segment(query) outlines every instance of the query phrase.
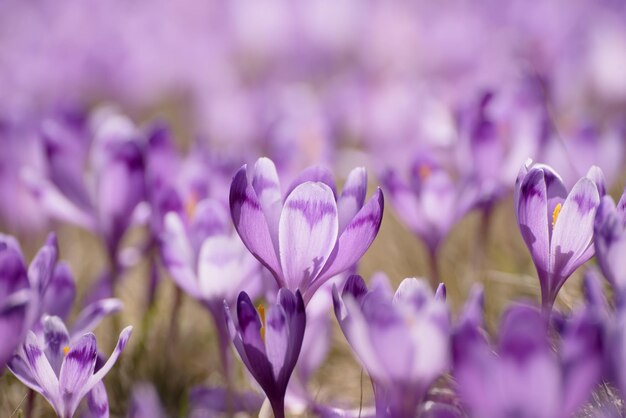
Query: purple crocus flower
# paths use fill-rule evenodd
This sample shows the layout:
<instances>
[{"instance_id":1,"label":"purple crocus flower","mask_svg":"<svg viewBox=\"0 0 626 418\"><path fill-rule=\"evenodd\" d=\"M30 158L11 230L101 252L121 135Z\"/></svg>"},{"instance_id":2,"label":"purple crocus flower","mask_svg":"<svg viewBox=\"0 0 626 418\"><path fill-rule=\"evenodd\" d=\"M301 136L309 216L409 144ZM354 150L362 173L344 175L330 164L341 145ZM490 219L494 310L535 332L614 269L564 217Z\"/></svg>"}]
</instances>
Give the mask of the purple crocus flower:
<instances>
[{"instance_id":1,"label":"purple crocus flower","mask_svg":"<svg viewBox=\"0 0 626 418\"><path fill-rule=\"evenodd\" d=\"M82 399L99 384L115 363L124 349L132 331L132 327L125 328L121 333L113 353L105 363L97 370L98 351L94 334L87 333L71 341L70 336L63 322L58 317L50 317L45 320L43 342L32 332L28 333L26 340L9 363L9 368L20 381L33 390L41 393L52 406L59 418L72 418ZM103 410L103 405L98 405L102 398L102 388L98 388L91 401L95 410Z\"/></svg>"},{"instance_id":2,"label":"purple crocus flower","mask_svg":"<svg viewBox=\"0 0 626 418\"><path fill-rule=\"evenodd\" d=\"M626 289L626 191L616 206L614 202L610 196L604 196L601 201L596 214L594 229L595 239L594 237L596 259L604 275L615 289L621 299Z\"/></svg>"},{"instance_id":3,"label":"purple crocus flower","mask_svg":"<svg viewBox=\"0 0 626 418\"><path fill-rule=\"evenodd\" d=\"M564 418L572 416L584 404L601 375L602 361L601 327L597 317L584 310L576 314L566 322L558 352L554 354L548 335L547 325L541 313L533 307L521 305L511 307L505 314L501 323L498 342L494 351L485 337L486 333L482 328L482 313L480 309L480 298L474 298L469 305L453 338L455 358L454 375L458 383L458 394L470 417L490 418L503 417Z\"/></svg>"},{"instance_id":4,"label":"purple crocus flower","mask_svg":"<svg viewBox=\"0 0 626 418\"><path fill-rule=\"evenodd\" d=\"M92 117L93 130L82 127L68 128L58 121L48 121L44 126L42 140L48 165L48 176L44 178L26 170L24 177L27 184L45 212L53 218L79 226L94 232L102 238L112 261L116 262L117 253L121 239L131 223L134 210L144 197L144 158L138 130L129 120L119 114L101 111Z\"/></svg>"},{"instance_id":5,"label":"purple crocus flower","mask_svg":"<svg viewBox=\"0 0 626 418\"><path fill-rule=\"evenodd\" d=\"M449 314L444 299L443 286L435 297L425 281L412 278L403 280L394 296L382 285L369 290L360 276L353 275L348 280L340 297L336 289L333 296L335 313L343 332L351 347L371 377L376 401L376 413L378 417L416 417L418 405L423 401L429 386L448 368L449 356L448 338L449 328Z\"/></svg>"},{"instance_id":6,"label":"purple crocus flower","mask_svg":"<svg viewBox=\"0 0 626 418\"><path fill-rule=\"evenodd\" d=\"M383 177L383 183L389 193L391 201L398 215L405 225L425 243L430 257L431 267L431 282L434 288L439 282L439 275L437 267L437 253L442 243L456 223L460 221L479 201L480 193L479 184L468 179L456 182L443 165L429 154L423 153L413 163L408 184L394 169L387 170Z\"/></svg>"},{"instance_id":7,"label":"purple crocus flower","mask_svg":"<svg viewBox=\"0 0 626 418\"><path fill-rule=\"evenodd\" d=\"M581 178L568 194L559 175L550 167L539 164L534 164L529 160L522 168L516 182L514 204L517 220L522 237L529 249L538 274L541 288L542 305L545 312L551 311L558 292L569 276L579 267L593 256L593 227L596 210L605 191L603 176L599 168L593 166L585 177Z\"/></svg>"},{"instance_id":8,"label":"purple crocus flower","mask_svg":"<svg viewBox=\"0 0 626 418\"><path fill-rule=\"evenodd\" d=\"M245 165L234 176L230 191L230 209L236 229L250 252L270 270L280 287L301 291L307 304L315 291L330 278L346 270L356 263L367 250L377 234L382 220L383 210L383 195L379 188L366 203L367 176L364 168L356 168L349 174L342 194L337 196L331 172L317 167L306 170L300 175L283 196L276 169L272 161L266 158L260 158L250 173Z\"/></svg>"},{"instance_id":9,"label":"purple crocus flower","mask_svg":"<svg viewBox=\"0 0 626 418\"><path fill-rule=\"evenodd\" d=\"M238 298L236 310L236 324L226 303L225 308L233 343L246 367L264 391L271 405L276 418L285 418L284 399L288 383L299 356L302 345L306 323L305 309L303 299L299 289L295 294L284 288L280 288L278 295L278 302L269 308L266 320L263 306L258 313L246 292L241 292Z\"/></svg>"}]
</instances>

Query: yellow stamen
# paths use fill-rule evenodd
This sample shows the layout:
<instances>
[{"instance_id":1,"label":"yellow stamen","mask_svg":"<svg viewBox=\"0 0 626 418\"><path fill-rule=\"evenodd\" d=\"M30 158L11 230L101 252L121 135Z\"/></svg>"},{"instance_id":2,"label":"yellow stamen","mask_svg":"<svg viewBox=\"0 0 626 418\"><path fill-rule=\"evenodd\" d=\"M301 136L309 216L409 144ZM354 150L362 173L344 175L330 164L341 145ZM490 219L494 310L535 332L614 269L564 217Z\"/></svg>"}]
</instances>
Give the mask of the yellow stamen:
<instances>
[{"instance_id":1,"label":"yellow stamen","mask_svg":"<svg viewBox=\"0 0 626 418\"><path fill-rule=\"evenodd\" d=\"M185 202L184 206L185 212L188 218L189 219L193 218L195 214L198 202L199 201L197 193L192 191L189 196Z\"/></svg>"},{"instance_id":2,"label":"yellow stamen","mask_svg":"<svg viewBox=\"0 0 626 418\"><path fill-rule=\"evenodd\" d=\"M66 355L68 354L70 350L69 346L65 346L63 349L64 356L68 356Z\"/></svg>"},{"instance_id":3,"label":"yellow stamen","mask_svg":"<svg viewBox=\"0 0 626 418\"><path fill-rule=\"evenodd\" d=\"M262 303L257 306L257 310L261 319L262 325L260 332L261 333L261 337L264 342L265 338L265 311L264 306Z\"/></svg>"},{"instance_id":4,"label":"yellow stamen","mask_svg":"<svg viewBox=\"0 0 626 418\"><path fill-rule=\"evenodd\" d=\"M421 165L418 169L418 173L421 179L426 179L430 176L432 172L431 168L427 165Z\"/></svg>"},{"instance_id":5,"label":"yellow stamen","mask_svg":"<svg viewBox=\"0 0 626 418\"><path fill-rule=\"evenodd\" d=\"M562 207L561 203L558 203L554 209L552 216L552 227L554 228L555 225L559 216Z\"/></svg>"}]
</instances>

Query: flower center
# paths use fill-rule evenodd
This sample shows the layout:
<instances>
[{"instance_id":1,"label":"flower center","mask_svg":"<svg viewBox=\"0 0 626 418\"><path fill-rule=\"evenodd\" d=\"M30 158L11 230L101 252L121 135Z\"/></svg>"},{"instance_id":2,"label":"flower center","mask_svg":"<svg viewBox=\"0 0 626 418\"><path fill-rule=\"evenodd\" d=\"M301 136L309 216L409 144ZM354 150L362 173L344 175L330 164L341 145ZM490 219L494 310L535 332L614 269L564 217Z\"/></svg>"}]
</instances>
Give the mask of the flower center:
<instances>
[{"instance_id":1,"label":"flower center","mask_svg":"<svg viewBox=\"0 0 626 418\"><path fill-rule=\"evenodd\" d=\"M426 179L430 176L432 172L431 168L427 165L421 165L418 169L418 174L420 178L425 180Z\"/></svg>"},{"instance_id":2,"label":"flower center","mask_svg":"<svg viewBox=\"0 0 626 418\"><path fill-rule=\"evenodd\" d=\"M197 193L192 191L188 198L186 200L184 205L184 209L188 219L192 219L195 214L198 202L198 198Z\"/></svg>"},{"instance_id":3,"label":"flower center","mask_svg":"<svg viewBox=\"0 0 626 418\"><path fill-rule=\"evenodd\" d=\"M562 206L561 203L558 203L554 209L553 213L552 214L552 227L554 228L558 218L561 211Z\"/></svg>"},{"instance_id":4,"label":"flower center","mask_svg":"<svg viewBox=\"0 0 626 418\"><path fill-rule=\"evenodd\" d=\"M69 354L70 348L69 346L65 346L64 348L63 346L63 352L64 356L67 356L68 352Z\"/></svg>"}]
</instances>

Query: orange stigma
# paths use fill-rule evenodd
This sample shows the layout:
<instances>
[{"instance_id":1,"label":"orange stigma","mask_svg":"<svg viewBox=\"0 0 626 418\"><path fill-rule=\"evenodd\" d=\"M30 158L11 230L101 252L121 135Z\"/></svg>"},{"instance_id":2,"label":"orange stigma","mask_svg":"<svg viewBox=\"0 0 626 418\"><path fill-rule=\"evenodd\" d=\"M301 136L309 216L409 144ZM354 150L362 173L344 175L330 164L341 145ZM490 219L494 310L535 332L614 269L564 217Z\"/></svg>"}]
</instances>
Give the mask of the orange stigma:
<instances>
[{"instance_id":1,"label":"orange stigma","mask_svg":"<svg viewBox=\"0 0 626 418\"><path fill-rule=\"evenodd\" d=\"M418 173L419 177L423 179L427 179L431 174L432 172L431 168L427 165L421 165L418 169Z\"/></svg>"},{"instance_id":2,"label":"orange stigma","mask_svg":"<svg viewBox=\"0 0 626 418\"><path fill-rule=\"evenodd\" d=\"M558 218L561 211L562 206L561 203L558 203L555 208L552 214L552 227L554 228Z\"/></svg>"},{"instance_id":3,"label":"orange stigma","mask_svg":"<svg viewBox=\"0 0 626 418\"><path fill-rule=\"evenodd\" d=\"M63 346L63 350L64 356L68 356L66 355L68 354L70 350L69 346L65 346L64 348Z\"/></svg>"},{"instance_id":4,"label":"orange stigma","mask_svg":"<svg viewBox=\"0 0 626 418\"><path fill-rule=\"evenodd\" d=\"M259 314L262 324L260 331L262 340L265 341L265 311L264 306L262 303L257 306L257 310Z\"/></svg>"},{"instance_id":5,"label":"orange stigma","mask_svg":"<svg viewBox=\"0 0 626 418\"><path fill-rule=\"evenodd\" d=\"M189 196L185 202L184 207L185 212L188 218L189 219L193 218L195 214L198 202L198 196L196 192L192 191Z\"/></svg>"}]
</instances>

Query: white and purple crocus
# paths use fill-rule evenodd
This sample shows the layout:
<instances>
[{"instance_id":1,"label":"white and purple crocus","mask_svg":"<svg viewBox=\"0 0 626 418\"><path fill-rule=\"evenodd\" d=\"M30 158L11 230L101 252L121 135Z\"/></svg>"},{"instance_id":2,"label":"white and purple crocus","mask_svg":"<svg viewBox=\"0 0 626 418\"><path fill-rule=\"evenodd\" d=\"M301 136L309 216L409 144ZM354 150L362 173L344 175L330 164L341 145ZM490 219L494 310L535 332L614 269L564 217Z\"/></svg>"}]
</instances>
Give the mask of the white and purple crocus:
<instances>
[{"instance_id":1,"label":"white and purple crocus","mask_svg":"<svg viewBox=\"0 0 626 418\"><path fill-rule=\"evenodd\" d=\"M516 182L514 197L514 204L517 220L522 237L529 250L538 274L541 288L542 305L545 312L550 312L560 289L570 275L594 255L593 243L595 214L605 190L603 175L598 167L592 167L586 177L581 178L568 193L559 175L549 166L528 162L522 168Z\"/></svg>"},{"instance_id":2,"label":"white and purple crocus","mask_svg":"<svg viewBox=\"0 0 626 418\"><path fill-rule=\"evenodd\" d=\"M43 341L29 330L26 339L9 362L9 368L22 383L40 394L51 404L59 418L72 418L83 398L98 385L113 366L125 348L132 331L132 327L125 328L120 335L113 353L101 367L97 368L98 354L96 339L93 333L87 333L72 339L63 322L58 317L48 317L44 322ZM90 397L91 402L96 402L102 398L106 399L106 394L99 392ZM108 410L108 403L100 407L96 406L92 410Z\"/></svg>"},{"instance_id":3,"label":"white and purple crocus","mask_svg":"<svg viewBox=\"0 0 626 418\"><path fill-rule=\"evenodd\" d=\"M279 290L277 303L270 307L266 317L264 308L261 304L257 312L248 294L242 291L238 298L236 309L236 317L233 318L227 305L225 304L226 313L233 343L244 364L264 391L270 403L276 418L285 418L284 400L289 380L297 362L302 346L306 324L306 318L304 302L299 290L294 294L290 290L283 288Z\"/></svg>"},{"instance_id":4,"label":"white and purple crocus","mask_svg":"<svg viewBox=\"0 0 626 418\"><path fill-rule=\"evenodd\" d=\"M435 296L426 281L411 278L403 280L394 295L386 285L380 284L369 290L360 276L354 275L347 280L341 296L335 288L333 297L335 313L342 330L352 349L371 377L374 390L377 417L402 418L415 417L430 385L448 368L450 319L445 299L445 289L442 285Z\"/></svg>"},{"instance_id":5,"label":"white and purple crocus","mask_svg":"<svg viewBox=\"0 0 626 418\"><path fill-rule=\"evenodd\" d=\"M272 273L280 287L301 291L307 304L314 292L330 278L350 268L362 257L378 233L383 213L383 195L379 188L366 203L367 181L366 169L356 168L349 174L341 195L337 195L331 172L315 167L304 171L283 194L274 162L266 158L260 158L250 171L245 165L235 174L230 191L230 208L234 224L243 242L257 259Z\"/></svg>"}]
</instances>

